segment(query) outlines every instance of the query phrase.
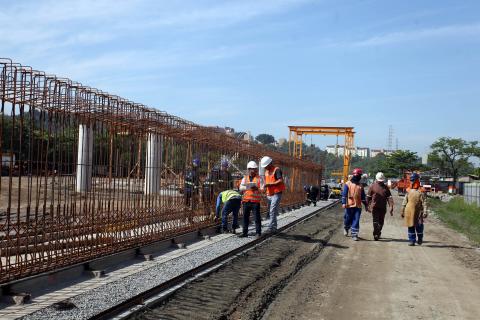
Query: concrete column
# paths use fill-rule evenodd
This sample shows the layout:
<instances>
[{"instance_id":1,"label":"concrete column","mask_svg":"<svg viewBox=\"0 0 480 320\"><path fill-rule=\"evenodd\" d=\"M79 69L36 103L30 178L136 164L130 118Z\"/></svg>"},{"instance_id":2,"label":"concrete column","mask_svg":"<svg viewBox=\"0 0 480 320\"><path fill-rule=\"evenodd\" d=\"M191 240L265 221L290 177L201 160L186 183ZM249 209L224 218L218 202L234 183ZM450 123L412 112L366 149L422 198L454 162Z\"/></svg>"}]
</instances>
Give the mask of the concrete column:
<instances>
[{"instance_id":1,"label":"concrete column","mask_svg":"<svg viewBox=\"0 0 480 320\"><path fill-rule=\"evenodd\" d=\"M153 133L148 134L146 157L145 178L144 193L147 195L158 193L160 190L161 178L162 156L163 141L163 137L157 134Z\"/></svg>"},{"instance_id":2,"label":"concrete column","mask_svg":"<svg viewBox=\"0 0 480 320\"><path fill-rule=\"evenodd\" d=\"M76 186L76 192L86 192L91 190L92 180L93 149L93 129L87 125L81 124L79 127L77 159Z\"/></svg>"}]
</instances>

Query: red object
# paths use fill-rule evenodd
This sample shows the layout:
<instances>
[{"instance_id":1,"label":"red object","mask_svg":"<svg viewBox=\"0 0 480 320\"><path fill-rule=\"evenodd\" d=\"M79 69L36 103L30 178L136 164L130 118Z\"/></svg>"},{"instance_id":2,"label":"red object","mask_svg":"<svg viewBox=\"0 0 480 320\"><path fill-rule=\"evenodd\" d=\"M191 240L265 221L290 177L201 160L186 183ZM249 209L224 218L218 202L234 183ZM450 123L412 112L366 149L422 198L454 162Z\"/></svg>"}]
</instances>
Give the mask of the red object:
<instances>
[{"instance_id":1,"label":"red object","mask_svg":"<svg viewBox=\"0 0 480 320\"><path fill-rule=\"evenodd\" d=\"M359 168L356 168L354 169L352 174L355 175L361 175L363 174L363 170Z\"/></svg>"}]
</instances>

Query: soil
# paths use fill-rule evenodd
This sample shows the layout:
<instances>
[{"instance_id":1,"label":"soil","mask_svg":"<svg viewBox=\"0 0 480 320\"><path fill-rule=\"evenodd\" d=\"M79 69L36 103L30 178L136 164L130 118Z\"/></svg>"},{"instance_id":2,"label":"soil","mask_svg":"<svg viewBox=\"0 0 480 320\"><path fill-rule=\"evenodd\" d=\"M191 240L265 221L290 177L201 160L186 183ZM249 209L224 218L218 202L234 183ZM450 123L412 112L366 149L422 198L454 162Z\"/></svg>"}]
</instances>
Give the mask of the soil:
<instances>
[{"instance_id":1,"label":"soil","mask_svg":"<svg viewBox=\"0 0 480 320\"><path fill-rule=\"evenodd\" d=\"M358 319L478 319L480 311L480 250L474 246L465 237L446 227L433 217L427 218L425 226L425 240L422 246L408 247L406 228L400 216L400 198L396 198L396 208L393 217L387 216L380 241L373 241L371 214L363 211L360 232L360 242L343 235L342 221L343 211L338 207L325 211L285 232L279 234L233 260L215 272L193 282L179 290L155 308L134 316L135 319Z\"/></svg>"}]
</instances>

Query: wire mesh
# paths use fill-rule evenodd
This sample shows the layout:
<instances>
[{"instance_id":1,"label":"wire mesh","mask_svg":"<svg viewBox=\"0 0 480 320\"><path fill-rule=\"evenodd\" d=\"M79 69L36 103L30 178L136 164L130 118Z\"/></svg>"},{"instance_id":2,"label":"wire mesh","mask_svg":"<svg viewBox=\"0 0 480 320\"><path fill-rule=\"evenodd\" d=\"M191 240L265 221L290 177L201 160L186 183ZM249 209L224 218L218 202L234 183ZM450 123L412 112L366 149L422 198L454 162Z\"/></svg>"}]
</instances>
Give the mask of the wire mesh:
<instances>
[{"instance_id":1,"label":"wire mesh","mask_svg":"<svg viewBox=\"0 0 480 320\"><path fill-rule=\"evenodd\" d=\"M156 241L214 224L211 218L216 195L223 190L234 187L242 177L247 162L269 154L282 169L288 186L282 201L283 205L297 203L304 199L302 185L307 184L319 184L323 167L312 162L296 159L258 144L238 139L220 129L200 125L73 81L40 72L5 59L0 59L0 99L1 103L0 136L1 177L0 182L0 283L59 268ZM226 158L230 164L229 168L222 168L221 164ZM295 183L288 183L288 179L294 177Z\"/></svg>"}]
</instances>

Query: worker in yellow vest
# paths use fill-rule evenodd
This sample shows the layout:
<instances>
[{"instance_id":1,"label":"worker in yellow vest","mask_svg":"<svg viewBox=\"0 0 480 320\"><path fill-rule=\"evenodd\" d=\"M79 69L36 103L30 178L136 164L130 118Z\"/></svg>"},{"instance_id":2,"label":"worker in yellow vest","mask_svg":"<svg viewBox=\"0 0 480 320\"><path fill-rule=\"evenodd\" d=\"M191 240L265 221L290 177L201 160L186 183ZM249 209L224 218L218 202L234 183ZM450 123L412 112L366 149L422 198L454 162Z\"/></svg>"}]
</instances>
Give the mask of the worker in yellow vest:
<instances>
[{"instance_id":1,"label":"worker in yellow vest","mask_svg":"<svg viewBox=\"0 0 480 320\"><path fill-rule=\"evenodd\" d=\"M270 221L268 228L269 232L276 232L277 228L277 217L279 210L283 191L286 189L285 184L283 178L282 170L278 167L274 166L272 158L268 156L264 156L261 160L261 164L262 168L265 168L265 188L269 205Z\"/></svg>"},{"instance_id":2,"label":"worker in yellow vest","mask_svg":"<svg viewBox=\"0 0 480 320\"><path fill-rule=\"evenodd\" d=\"M238 227L238 214L241 206L241 202L242 196L238 191L234 190L226 190L219 193L216 202L216 216L219 217L221 207L222 203L224 204L221 216L222 232L223 233L231 232L235 234ZM228 230L228 216L230 212L233 215L232 228Z\"/></svg>"},{"instance_id":3,"label":"worker in yellow vest","mask_svg":"<svg viewBox=\"0 0 480 320\"><path fill-rule=\"evenodd\" d=\"M256 236L259 237L261 236L261 218L260 211L261 193L263 189L264 182L258 174L258 164L254 161L250 161L247 165L248 175L244 176L240 184L240 191L243 192L242 202L243 204L243 231L240 237L248 237L248 230L250 215L252 211L254 216L255 222L256 232Z\"/></svg>"}]
</instances>

